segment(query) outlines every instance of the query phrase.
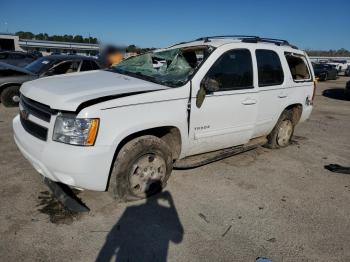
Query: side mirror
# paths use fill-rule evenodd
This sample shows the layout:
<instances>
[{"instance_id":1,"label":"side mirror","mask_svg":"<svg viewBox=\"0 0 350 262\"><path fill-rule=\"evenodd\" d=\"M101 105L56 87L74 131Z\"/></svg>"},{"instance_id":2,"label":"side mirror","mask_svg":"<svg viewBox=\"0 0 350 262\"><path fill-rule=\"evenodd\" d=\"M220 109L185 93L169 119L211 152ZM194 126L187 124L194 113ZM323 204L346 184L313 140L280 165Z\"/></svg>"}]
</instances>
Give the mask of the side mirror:
<instances>
[{"instance_id":1,"label":"side mirror","mask_svg":"<svg viewBox=\"0 0 350 262\"><path fill-rule=\"evenodd\" d=\"M197 94L196 104L197 108L200 108L202 105L204 101L206 95L214 92L219 90L220 87L218 82L215 80L207 77L203 79L200 85L200 88Z\"/></svg>"},{"instance_id":2,"label":"side mirror","mask_svg":"<svg viewBox=\"0 0 350 262\"><path fill-rule=\"evenodd\" d=\"M54 75L54 71L55 70L51 69L49 70L42 75L46 76L53 76Z\"/></svg>"},{"instance_id":3,"label":"side mirror","mask_svg":"<svg viewBox=\"0 0 350 262\"><path fill-rule=\"evenodd\" d=\"M218 91L220 88L220 86L218 82L214 79L212 79L207 77L203 79L201 83L201 87L203 87L205 89L206 93L212 93Z\"/></svg>"}]
</instances>

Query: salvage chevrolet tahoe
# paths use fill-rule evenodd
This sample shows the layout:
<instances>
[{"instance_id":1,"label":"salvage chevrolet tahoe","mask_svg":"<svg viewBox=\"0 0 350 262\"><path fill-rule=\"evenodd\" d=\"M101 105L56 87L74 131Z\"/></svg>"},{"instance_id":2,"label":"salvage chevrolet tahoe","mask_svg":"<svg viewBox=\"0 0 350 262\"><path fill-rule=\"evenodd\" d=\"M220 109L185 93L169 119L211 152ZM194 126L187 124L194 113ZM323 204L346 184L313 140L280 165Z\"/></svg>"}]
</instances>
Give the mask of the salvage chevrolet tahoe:
<instances>
[{"instance_id":1,"label":"salvage chevrolet tahoe","mask_svg":"<svg viewBox=\"0 0 350 262\"><path fill-rule=\"evenodd\" d=\"M246 150L259 145L265 145L271 148L280 148L288 145L296 125L310 117L315 89L314 76L310 61L305 52L298 49L284 40L263 38L252 36L217 36L201 38L130 58L107 70L76 73L45 78L25 83L21 86L20 113L13 121L14 139L19 149L39 173L51 181L65 184L76 188L111 192L120 199L131 200L142 198L155 193L165 186L174 167L187 168L202 165Z\"/></svg>"}]
</instances>

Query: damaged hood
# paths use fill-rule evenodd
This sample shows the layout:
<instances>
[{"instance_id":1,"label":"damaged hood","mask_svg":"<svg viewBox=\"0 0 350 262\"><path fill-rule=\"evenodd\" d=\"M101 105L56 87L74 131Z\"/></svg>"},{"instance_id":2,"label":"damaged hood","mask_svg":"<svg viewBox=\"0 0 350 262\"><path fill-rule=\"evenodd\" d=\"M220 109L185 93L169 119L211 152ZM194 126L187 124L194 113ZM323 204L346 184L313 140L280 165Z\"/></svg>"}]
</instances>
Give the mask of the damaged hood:
<instances>
[{"instance_id":1,"label":"damaged hood","mask_svg":"<svg viewBox=\"0 0 350 262\"><path fill-rule=\"evenodd\" d=\"M72 111L76 111L80 104L91 100L123 95L153 91L170 88L165 86L160 85L140 79L108 71L99 70L97 71L93 71L78 73L74 73L63 75L42 78L23 84L20 90L23 95L31 99L47 105L54 109Z\"/></svg>"},{"instance_id":2,"label":"damaged hood","mask_svg":"<svg viewBox=\"0 0 350 262\"><path fill-rule=\"evenodd\" d=\"M26 69L25 68L16 66L2 62L0 62L0 71L3 70L9 70L17 72L26 74L30 75L34 75L33 73Z\"/></svg>"}]
</instances>

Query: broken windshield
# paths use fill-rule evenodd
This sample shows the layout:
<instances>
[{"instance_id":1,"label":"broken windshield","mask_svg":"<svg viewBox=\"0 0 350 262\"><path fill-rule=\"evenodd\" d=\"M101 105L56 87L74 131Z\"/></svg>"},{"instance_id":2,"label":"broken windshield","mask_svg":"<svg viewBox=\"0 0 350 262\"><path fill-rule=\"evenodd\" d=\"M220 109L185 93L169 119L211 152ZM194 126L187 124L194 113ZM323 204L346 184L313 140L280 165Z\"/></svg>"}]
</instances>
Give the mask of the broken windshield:
<instances>
[{"instance_id":1,"label":"broken windshield","mask_svg":"<svg viewBox=\"0 0 350 262\"><path fill-rule=\"evenodd\" d=\"M185 84L208 56L212 52L213 48L208 46L198 46L194 47L179 48L162 51L158 51L152 52L129 58L114 66L112 66L112 70L122 74L133 76L160 84L176 87Z\"/></svg>"}]
</instances>

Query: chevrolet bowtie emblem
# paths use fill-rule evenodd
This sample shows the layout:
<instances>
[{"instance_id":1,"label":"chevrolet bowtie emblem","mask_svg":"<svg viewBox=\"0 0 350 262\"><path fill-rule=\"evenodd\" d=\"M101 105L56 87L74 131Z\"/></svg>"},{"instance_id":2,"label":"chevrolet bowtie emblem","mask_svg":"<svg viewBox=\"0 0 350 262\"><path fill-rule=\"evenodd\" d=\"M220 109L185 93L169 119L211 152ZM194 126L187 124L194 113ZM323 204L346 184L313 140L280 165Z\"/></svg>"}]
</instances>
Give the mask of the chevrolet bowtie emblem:
<instances>
[{"instance_id":1,"label":"chevrolet bowtie emblem","mask_svg":"<svg viewBox=\"0 0 350 262\"><path fill-rule=\"evenodd\" d=\"M22 119L27 120L28 120L29 116L29 112L25 110L20 110L20 114L22 118Z\"/></svg>"}]
</instances>

